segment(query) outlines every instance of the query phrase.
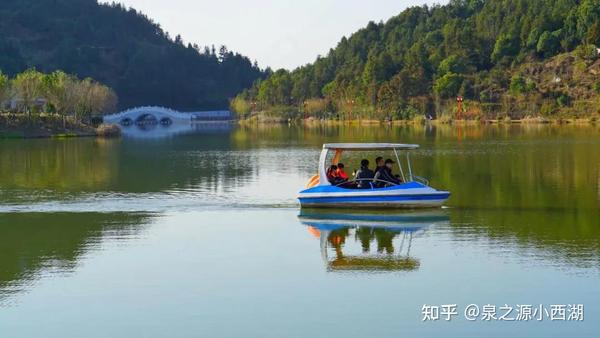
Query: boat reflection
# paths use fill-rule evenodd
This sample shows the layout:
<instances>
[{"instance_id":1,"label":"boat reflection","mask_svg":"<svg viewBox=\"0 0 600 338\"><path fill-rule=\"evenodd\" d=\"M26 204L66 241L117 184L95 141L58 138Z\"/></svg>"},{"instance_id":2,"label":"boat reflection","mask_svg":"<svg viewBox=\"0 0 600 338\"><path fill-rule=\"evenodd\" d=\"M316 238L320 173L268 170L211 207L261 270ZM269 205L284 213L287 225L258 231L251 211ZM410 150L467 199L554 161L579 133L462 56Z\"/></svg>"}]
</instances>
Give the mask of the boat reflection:
<instances>
[{"instance_id":1,"label":"boat reflection","mask_svg":"<svg viewBox=\"0 0 600 338\"><path fill-rule=\"evenodd\" d=\"M336 272L348 271L361 272L411 271L420 268L420 260L411 256L411 249L413 245L413 240L423 234L430 226L449 221L448 216L440 210L422 212L407 212L391 214L378 211L358 213L354 211L339 210L331 211L303 209L299 216L301 223L307 227L309 232L320 240L321 255L327 271ZM374 242L377 248L371 247Z\"/></svg>"}]
</instances>

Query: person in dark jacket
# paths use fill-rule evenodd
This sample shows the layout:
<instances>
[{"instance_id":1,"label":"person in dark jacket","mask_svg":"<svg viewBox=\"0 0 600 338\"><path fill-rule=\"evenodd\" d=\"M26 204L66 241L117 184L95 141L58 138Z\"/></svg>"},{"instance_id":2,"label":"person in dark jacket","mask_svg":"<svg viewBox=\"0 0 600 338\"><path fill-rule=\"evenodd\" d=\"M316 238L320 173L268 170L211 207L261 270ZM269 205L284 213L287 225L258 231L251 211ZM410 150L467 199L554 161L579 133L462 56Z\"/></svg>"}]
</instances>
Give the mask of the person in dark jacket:
<instances>
[{"instance_id":1,"label":"person in dark jacket","mask_svg":"<svg viewBox=\"0 0 600 338\"><path fill-rule=\"evenodd\" d=\"M385 163L383 157L377 157L375 160L376 167L374 173L375 174L380 170L384 168L385 167Z\"/></svg>"},{"instance_id":2,"label":"person in dark jacket","mask_svg":"<svg viewBox=\"0 0 600 338\"><path fill-rule=\"evenodd\" d=\"M356 183L358 188L368 188L370 183L374 176L374 172L373 171L369 169L369 162L367 159L363 159L362 161L361 159L361 165L360 169L356 172L355 177Z\"/></svg>"},{"instance_id":3,"label":"person in dark jacket","mask_svg":"<svg viewBox=\"0 0 600 338\"><path fill-rule=\"evenodd\" d=\"M393 175L392 170L393 164L395 163L392 159L388 159L384 161L384 166L377 171L374 177L375 183L377 187L383 187L393 185L397 185L403 182L396 176L398 175Z\"/></svg>"}]
</instances>

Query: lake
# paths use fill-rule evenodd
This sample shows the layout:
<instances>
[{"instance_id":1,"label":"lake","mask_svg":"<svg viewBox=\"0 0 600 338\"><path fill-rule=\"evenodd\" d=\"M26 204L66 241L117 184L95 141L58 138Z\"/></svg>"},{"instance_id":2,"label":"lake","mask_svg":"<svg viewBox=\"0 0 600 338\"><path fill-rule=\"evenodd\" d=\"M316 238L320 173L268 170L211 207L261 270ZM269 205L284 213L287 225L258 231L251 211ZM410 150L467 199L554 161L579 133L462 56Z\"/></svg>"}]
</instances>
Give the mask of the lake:
<instances>
[{"instance_id":1,"label":"lake","mask_svg":"<svg viewBox=\"0 0 600 338\"><path fill-rule=\"evenodd\" d=\"M600 128L596 126L512 125L486 126L310 126L263 125L197 129L192 132L154 134L150 131L119 139L72 139L0 140L0 337L467 337L600 337ZM323 142L392 142L421 144L412 155L414 173L429 178L433 187L453 192L444 208L426 211L380 212L300 210L294 196L315 172ZM355 154L343 159L348 171L356 169L363 154ZM534 311L532 318L514 318L530 306ZM480 311L473 319L464 312L476 306ZM433 308L439 309L439 318L425 316ZM496 318L483 319L484 308ZM583 309L584 318L570 316Z\"/></svg>"}]
</instances>

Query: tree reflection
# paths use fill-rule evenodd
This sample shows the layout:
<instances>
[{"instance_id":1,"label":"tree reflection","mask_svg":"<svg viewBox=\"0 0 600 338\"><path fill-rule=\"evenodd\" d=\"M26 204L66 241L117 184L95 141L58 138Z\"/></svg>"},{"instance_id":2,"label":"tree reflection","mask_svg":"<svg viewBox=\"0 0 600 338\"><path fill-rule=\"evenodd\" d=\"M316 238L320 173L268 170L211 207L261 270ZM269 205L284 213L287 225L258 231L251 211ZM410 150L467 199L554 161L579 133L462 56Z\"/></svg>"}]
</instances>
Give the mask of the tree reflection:
<instances>
[{"instance_id":1,"label":"tree reflection","mask_svg":"<svg viewBox=\"0 0 600 338\"><path fill-rule=\"evenodd\" d=\"M16 213L8 214L0 213L0 300L5 296L23 291L35 280L47 273L68 273L76 267L81 256L90 251L99 249L102 242L109 238L114 241L131 239L140 235L144 224L148 223L151 216L144 214L112 213Z\"/></svg>"},{"instance_id":2,"label":"tree reflection","mask_svg":"<svg viewBox=\"0 0 600 338\"><path fill-rule=\"evenodd\" d=\"M506 251L506 248L538 258L540 263L565 267L572 267L591 268L600 266L600 210L537 209L499 210L477 209L455 209L450 212L451 223L451 229L456 241L472 241L478 238L484 240L491 250Z\"/></svg>"},{"instance_id":3,"label":"tree reflection","mask_svg":"<svg viewBox=\"0 0 600 338\"><path fill-rule=\"evenodd\" d=\"M234 183L255 174L258 170L258 164L244 160L244 155L231 151L228 133L181 136L177 138L159 140L121 140L89 139L41 140L8 140L0 143L0 203L12 203L72 199L89 193L102 192L137 193L160 192L172 189L218 190L229 182Z\"/></svg>"}]
</instances>

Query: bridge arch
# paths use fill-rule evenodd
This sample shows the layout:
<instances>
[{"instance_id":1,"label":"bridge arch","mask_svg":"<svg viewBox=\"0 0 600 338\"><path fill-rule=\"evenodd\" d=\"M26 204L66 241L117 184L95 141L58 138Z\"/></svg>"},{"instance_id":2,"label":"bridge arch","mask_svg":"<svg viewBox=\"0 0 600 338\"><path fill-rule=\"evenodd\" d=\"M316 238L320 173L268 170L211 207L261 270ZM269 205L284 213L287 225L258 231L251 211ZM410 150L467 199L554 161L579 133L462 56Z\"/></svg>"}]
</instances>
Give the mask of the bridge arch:
<instances>
[{"instance_id":1,"label":"bridge arch","mask_svg":"<svg viewBox=\"0 0 600 338\"><path fill-rule=\"evenodd\" d=\"M103 122L119 124L123 126L129 126L133 124L147 125L154 124L159 124L165 126L171 125L172 123L183 122L191 123L196 122L222 122L234 120L233 115L230 111L211 111L189 112L181 112L167 108L154 106L147 106L145 107L139 107L126 110L117 114L107 115L103 117Z\"/></svg>"}]
</instances>

